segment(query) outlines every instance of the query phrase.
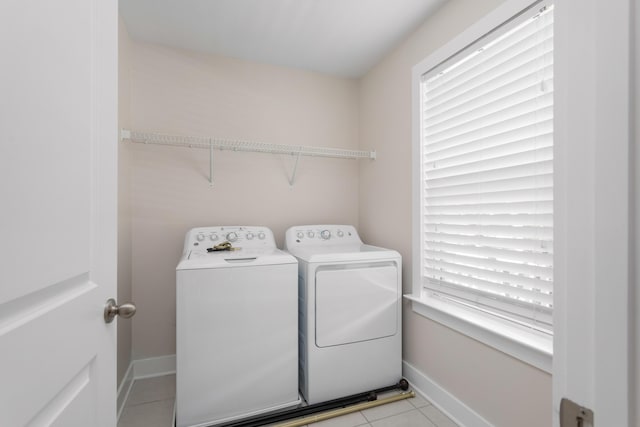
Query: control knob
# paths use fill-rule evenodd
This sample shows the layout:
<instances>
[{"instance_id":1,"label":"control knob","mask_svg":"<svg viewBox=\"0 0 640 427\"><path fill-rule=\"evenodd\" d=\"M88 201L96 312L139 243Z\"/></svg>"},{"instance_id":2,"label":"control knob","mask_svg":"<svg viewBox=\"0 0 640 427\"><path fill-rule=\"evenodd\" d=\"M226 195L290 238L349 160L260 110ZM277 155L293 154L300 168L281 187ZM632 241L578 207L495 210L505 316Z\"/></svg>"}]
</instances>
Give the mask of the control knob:
<instances>
[{"instance_id":1,"label":"control knob","mask_svg":"<svg viewBox=\"0 0 640 427\"><path fill-rule=\"evenodd\" d=\"M330 231L325 229L321 231L320 235L322 239L327 240L331 237L331 233Z\"/></svg>"},{"instance_id":2,"label":"control knob","mask_svg":"<svg viewBox=\"0 0 640 427\"><path fill-rule=\"evenodd\" d=\"M248 240L252 240L254 238L254 234L252 232L248 232L250 233L247 233L246 237Z\"/></svg>"},{"instance_id":3,"label":"control knob","mask_svg":"<svg viewBox=\"0 0 640 427\"><path fill-rule=\"evenodd\" d=\"M197 240L199 241L203 241L205 238L206 237L202 234L198 234L196 237Z\"/></svg>"},{"instance_id":4,"label":"control knob","mask_svg":"<svg viewBox=\"0 0 640 427\"><path fill-rule=\"evenodd\" d=\"M343 231L342 230L338 230L337 232L337 236L339 237L343 237L344 235Z\"/></svg>"},{"instance_id":5,"label":"control knob","mask_svg":"<svg viewBox=\"0 0 640 427\"><path fill-rule=\"evenodd\" d=\"M209 237L211 241L215 241L218 240L219 237L218 236L216 233L211 233Z\"/></svg>"},{"instance_id":6,"label":"control knob","mask_svg":"<svg viewBox=\"0 0 640 427\"><path fill-rule=\"evenodd\" d=\"M304 238L304 233L302 231L298 231L300 232L297 232L296 237L297 235L298 239L300 239Z\"/></svg>"},{"instance_id":7,"label":"control knob","mask_svg":"<svg viewBox=\"0 0 640 427\"><path fill-rule=\"evenodd\" d=\"M264 240L265 238L266 237L264 232L259 232L258 237L260 240Z\"/></svg>"},{"instance_id":8,"label":"control knob","mask_svg":"<svg viewBox=\"0 0 640 427\"><path fill-rule=\"evenodd\" d=\"M315 235L316 234L312 231L308 231L307 235L308 235L309 238L313 238Z\"/></svg>"},{"instance_id":9,"label":"control knob","mask_svg":"<svg viewBox=\"0 0 640 427\"><path fill-rule=\"evenodd\" d=\"M238 236L236 232L230 232L226 235L226 239L230 242L235 242L238 238Z\"/></svg>"}]
</instances>

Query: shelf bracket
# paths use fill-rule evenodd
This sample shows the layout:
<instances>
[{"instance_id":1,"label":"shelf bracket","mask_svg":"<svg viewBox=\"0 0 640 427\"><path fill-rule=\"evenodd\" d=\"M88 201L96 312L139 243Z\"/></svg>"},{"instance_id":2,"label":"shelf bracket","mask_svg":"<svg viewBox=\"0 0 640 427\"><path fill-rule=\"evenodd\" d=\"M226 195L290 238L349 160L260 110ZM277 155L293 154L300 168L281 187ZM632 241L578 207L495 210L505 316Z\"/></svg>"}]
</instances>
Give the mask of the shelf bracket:
<instances>
[{"instance_id":1,"label":"shelf bracket","mask_svg":"<svg viewBox=\"0 0 640 427\"><path fill-rule=\"evenodd\" d=\"M291 178L288 179L290 187L291 188L292 188L294 184L298 166L299 161L301 153L299 150L296 155L296 157L293 170L292 173Z\"/></svg>"},{"instance_id":2,"label":"shelf bracket","mask_svg":"<svg viewBox=\"0 0 640 427\"><path fill-rule=\"evenodd\" d=\"M214 187L214 168L213 164L214 162L214 146L212 141L210 139L209 144L209 179L210 187Z\"/></svg>"},{"instance_id":3,"label":"shelf bracket","mask_svg":"<svg viewBox=\"0 0 640 427\"><path fill-rule=\"evenodd\" d=\"M131 140L131 131L123 128L121 128L120 131L120 140L121 142L125 140Z\"/></svg>"}]
</instances>

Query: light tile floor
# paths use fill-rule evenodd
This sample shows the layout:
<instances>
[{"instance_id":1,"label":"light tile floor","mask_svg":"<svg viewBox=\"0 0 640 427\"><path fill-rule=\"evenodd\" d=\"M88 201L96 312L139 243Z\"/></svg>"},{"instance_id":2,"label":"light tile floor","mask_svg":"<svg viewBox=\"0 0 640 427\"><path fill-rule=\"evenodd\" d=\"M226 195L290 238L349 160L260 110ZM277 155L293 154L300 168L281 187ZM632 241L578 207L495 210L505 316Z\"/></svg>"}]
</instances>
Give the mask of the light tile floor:
<instances>
[{"instance_id":1,"label":"light tile floor","mask_svg":"<svg viewBox=\"0 0 640 427\"><path fill-rule=\"evenodd\" d=\"M458 427L455 423L428 401L418 395L416 397L363 410L339 417L311 424L310 427L354 427L358 426L371 427ZM118 427L173 427L173 413L175 397L175 374L138 380L134 383L118 423Z\"/></svg>"}]
</instances>

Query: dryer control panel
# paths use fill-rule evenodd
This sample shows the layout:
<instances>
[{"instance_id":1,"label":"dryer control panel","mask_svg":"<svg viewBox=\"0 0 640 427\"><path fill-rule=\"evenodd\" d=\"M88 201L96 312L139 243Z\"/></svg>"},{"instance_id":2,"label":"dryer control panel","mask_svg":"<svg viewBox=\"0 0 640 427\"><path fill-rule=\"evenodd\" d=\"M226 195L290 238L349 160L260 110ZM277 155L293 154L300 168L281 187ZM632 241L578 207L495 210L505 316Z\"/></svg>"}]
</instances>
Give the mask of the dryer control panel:
<instances>
[{"instance_id":1,"label":"dryer control panel","mask_svg":"<svg viewBox=\"0 0 640 427\"><path fill-rule=\"evenodd\" d=\"M304 226L297 226L289 228L286 232L285 239L287 248L326 245L344 245L363 244L355 228L350 225L306 225Z\"/></svg>"},{"instance_id":2,"label":"dryer control panel","mask_svg":"<svg viewBox=\"0 0 640 427\"><path fill-rule=\"evenodd\" d=\"M191 229L186 235L184 251L186 251L198 248L209 248L220 244L224 242L229 242L234 247L241 247L246 249L269 248L276 248L275 240L273 234L269 228L260 226L214 226L210 227L200 227Z\"/></svg>"}]
</instances>

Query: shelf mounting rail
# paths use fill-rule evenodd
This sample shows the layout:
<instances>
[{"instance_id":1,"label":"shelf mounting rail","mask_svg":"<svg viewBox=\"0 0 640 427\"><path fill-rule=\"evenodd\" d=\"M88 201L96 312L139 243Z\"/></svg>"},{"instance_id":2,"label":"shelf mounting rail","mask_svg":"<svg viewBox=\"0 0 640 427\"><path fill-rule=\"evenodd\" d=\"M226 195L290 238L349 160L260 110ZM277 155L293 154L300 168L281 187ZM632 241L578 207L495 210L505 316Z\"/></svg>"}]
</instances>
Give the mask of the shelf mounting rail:
<instances>
[{"instance_id":1,"label":"shelf mounting rail","mask_svg":"<svg viewBox=\"0 0 640 427\"><path fill-rule=\"evenodd\" d=\"M296 157L294 168L289 183L293 187L300 156L306 156L349 159L376 159L376 152L323 147L301 146L224 139L188 136L162 134L121 129L120 140L128 140L135 143L139 143L205 149L210 150L210 185L213 186L213 149L221 150L278 154L288 154Z\"/></svg>"}]
</instances>

